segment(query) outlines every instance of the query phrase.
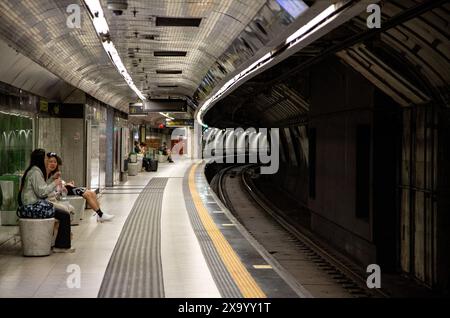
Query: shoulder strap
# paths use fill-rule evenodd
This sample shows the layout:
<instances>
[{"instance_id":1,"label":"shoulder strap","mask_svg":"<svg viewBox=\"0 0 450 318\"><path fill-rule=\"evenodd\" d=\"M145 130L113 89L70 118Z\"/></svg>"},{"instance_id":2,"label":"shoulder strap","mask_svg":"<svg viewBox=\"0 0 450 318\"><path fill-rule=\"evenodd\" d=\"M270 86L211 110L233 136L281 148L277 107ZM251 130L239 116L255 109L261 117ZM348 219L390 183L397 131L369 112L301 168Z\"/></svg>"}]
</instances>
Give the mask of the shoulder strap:
<instances>
[{"instance_id":1,"label":"shoulder strap","mask_svg":"<svg viewBox=\"0 0 450 318\"><path fill-rule=\"evenodd\" d=\"M23 203L21 197L22 189L20 189L18 193L18 199L17 197L19 207L23 206Z\"/></svg>"},{"instance_id":2,"label":"shoulder strap","mask_svg":"<svg viewBox=\"0 0 450 318\"><path fill-rule=\"evenodd\" d=\"M28 171L23 175L22 179L23 177L23 184L22 182L20 183L21 185L19 189L18 195L18 199L17 197L19 207L22 207L23 206L22 197L21 199L21 194L23 189L22 185L22 183L24 187L26 182L26 180L25 179L28 174L29 171Z\"/></svg>"}]
</instances>

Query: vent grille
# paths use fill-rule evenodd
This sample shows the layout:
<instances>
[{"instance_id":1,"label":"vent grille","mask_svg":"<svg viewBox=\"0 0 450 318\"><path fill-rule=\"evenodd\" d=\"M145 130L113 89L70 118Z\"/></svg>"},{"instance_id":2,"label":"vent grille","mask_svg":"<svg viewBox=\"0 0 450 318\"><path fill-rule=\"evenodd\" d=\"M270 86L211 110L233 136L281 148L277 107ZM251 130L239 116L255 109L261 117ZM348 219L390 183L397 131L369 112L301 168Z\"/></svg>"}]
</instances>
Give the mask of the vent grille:
<instances>
[{"instance_id":1,"label":"vent grille","mask_svg":"<svg viewBox=\"0 0 450 318\"><path fill-rule=\"evenodd\" d=\"M157 17L156 20L156 25L157 27L161 26L162 27L166 26L171 27L169 26L176 27L199 27L200 24L202 19L200 18L182 18L162 17Z\"/></svg>"},{"instance_id":2,"label":"vent grille","mask_svg":"<svg viewBox=\"0 0 450 318\"><path fill-rule=\"evenodd\" d=\"M156 70L156 73L159 74L182 74L182 70Z\"/></svg>"},{"instance_id":3,"label":"vent grille","mask_svg":"<svg viewBox=\"0 0 450 318\"><path fill-rule=\"evenodd\" d=\"M156 35L150 34L145 34L141 35L141 38L144 40L154 40L156 39Z\"/></svg>"},{"instance_id":4,"label":"vent grille","mask_svg":"<svg viewBox=\"0 0 450 318\"><path fill-rule=\"evenodd\" d=\"M154 54L155 57L185 57L187 54L187 52L185 51L155 51Z\"/></svg>"}]
</instances>

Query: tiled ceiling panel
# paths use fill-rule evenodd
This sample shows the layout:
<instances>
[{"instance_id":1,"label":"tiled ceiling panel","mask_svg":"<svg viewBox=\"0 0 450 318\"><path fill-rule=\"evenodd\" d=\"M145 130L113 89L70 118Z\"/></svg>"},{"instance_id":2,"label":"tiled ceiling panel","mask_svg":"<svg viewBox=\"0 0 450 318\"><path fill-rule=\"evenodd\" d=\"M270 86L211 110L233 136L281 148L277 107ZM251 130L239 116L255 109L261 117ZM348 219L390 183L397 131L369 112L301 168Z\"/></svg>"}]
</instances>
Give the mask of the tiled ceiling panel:
<instances>
[{"instance_id":1,"label":"tiled ceiling panel","mask_svg":"<svg viewBox=\"0 0 450 318\"><path fill-rule=\"evenodd\" d=\"M89 17L81 1L71 0L1 0L0 5L0 38L24 55L30 58L56 75L74 86L79 88L98 99L123 111L128 111L128 102L136 98L132 90L125 86L116 86L126 82L111 63L102 46ZM66 10L70 4L78 4L81 9L81 28L69 28L66 23L69 15Z\"/></svg>"},{"instance_id":2,"label":"tiled ceiling panel","mask_svg":"<svg viewBox=\"0 0 450 318\"><path fill-rule=\"evenodd\" d=\"M111 37L136 85L145 94L155 97L167 95L178 96L192 96L210 68L251 21L266 1L262 0L241 1L233 0L163 0L143 1L129 0L127 10L117 17L111 10L107 10L107 0L101 0L110 27ZM202 20L198 27L166 26L156 26L156 17L183 18L198 18ZM187 51L186 57L162 57L154 56L154 51ZM182 70L182 74L157 74L155 70ZM169 89L157 88L160 84L177 86Z\"/></svg>"}]
</instances>

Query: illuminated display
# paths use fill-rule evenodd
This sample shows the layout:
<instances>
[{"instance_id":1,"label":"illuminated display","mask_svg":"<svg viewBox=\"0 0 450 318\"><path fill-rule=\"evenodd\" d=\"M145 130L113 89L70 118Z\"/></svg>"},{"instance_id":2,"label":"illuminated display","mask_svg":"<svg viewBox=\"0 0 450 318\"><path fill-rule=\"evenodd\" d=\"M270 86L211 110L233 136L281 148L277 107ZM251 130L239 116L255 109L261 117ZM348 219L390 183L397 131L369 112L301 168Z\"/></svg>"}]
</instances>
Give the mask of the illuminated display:
<instances>
[{"instance_id":1,"label":"illuminated display","mask_svg":"<svg viewBox=\"0 0 450 318\"><path fill-rule=\"evenodd\" d=\"M294 18L296 18L302 14L302 13L308 9L308 7L303 1L299 0L276 0L278 4Z\"/></svg>"}]
</instances>

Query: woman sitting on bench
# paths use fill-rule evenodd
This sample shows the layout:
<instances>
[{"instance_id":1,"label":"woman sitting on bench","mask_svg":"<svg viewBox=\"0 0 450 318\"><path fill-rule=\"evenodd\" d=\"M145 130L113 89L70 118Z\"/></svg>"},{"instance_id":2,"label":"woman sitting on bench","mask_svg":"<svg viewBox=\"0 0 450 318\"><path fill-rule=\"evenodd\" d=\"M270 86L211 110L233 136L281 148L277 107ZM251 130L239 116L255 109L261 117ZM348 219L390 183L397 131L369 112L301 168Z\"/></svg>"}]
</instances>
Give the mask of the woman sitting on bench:
<instances>
[{"instance_id":1,"label":"woman sitting on bench","mask_svg":"<svg viewBox=\"0 0 450 318\"><path fill-rule=\"evenodd\" d=\"M36 204L41 200L46 200L47 196L53 192L56 188L62 184L62 181L57 174L49 183L46 177L46 157L44 149L36 149L31 153L30 164L23 176L21 182L19 194L19 205L27 206ZM76 250L71 248L70 225L70 214L55 208L55 213L54 218L59 221L59 230L55 241L54 252L73 252Z\"/></svg>"},{"instance_id":2,"label":"woman sitting on bench","mask_svg":"<svg viewBox=\"0 0 450 318\"><path fill-rule=\"evenodd\" d=\"M97 222L109 221L113 219L115 215L111 215L101 211L100 206L97 200L96 193L83 187L76 187L73 180L72 181L63 185L67 190L67 195L75 195L83 197L92 209L96 212L97 216ZM62 160L55 152L47 153L47 172L48 180L60 176L59 168L62 164Z\"/></svg>"}]
</instances>

